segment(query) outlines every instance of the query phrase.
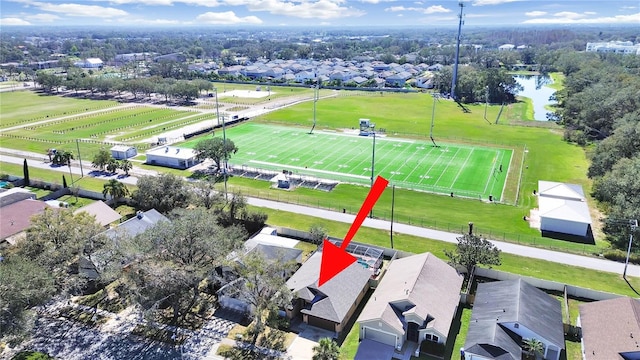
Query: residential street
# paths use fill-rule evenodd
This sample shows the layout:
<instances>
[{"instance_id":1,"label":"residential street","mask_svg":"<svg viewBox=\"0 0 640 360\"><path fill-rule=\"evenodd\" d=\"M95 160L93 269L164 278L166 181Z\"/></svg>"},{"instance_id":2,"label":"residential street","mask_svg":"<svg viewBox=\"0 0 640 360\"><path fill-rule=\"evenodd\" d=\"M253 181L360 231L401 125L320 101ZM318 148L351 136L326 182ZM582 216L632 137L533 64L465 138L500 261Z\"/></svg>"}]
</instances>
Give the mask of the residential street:
<instances>
[{"instance_id":1,"label":"residential street","mask_svg":"<svg viewBox=\"0 0 640 360\"><path fill-rule=\"evenodd\" d=\"M554 251L499 241L492 240L494 244L504 252L517 255L608 272L622 274L625 264L608 260ZM247 198L247 202L252 205L323 218L346 223L351 223L356 215L346 214L311 207L254 198ZM0 161L21 165L26 157L29 167L46 169L69 173L69 166L53 167L41 160L33 160L33 158L45 159L45 155L19 151L0 147ZM457 242L456 238L460 234L428 229L406 224L394 223L394 232L453 243ZM130 172L132 176L120 178L116 175L107 177L101 174L102 179L116 178L124 183L135 184L137 180L136 176L157 174L155 172L134 167ZM366 218L362 226L379 229L390 230L390 221ZM640 277L640 265L629 265L627 272L628 276ZM83 165L85 176L91 176L90 161L84 160ZM75 159L72 163L71 171L75 174L80 174L79 162ZM341 236L345 234L331 234L335 236Z\"/></svg>"}]
</instances>

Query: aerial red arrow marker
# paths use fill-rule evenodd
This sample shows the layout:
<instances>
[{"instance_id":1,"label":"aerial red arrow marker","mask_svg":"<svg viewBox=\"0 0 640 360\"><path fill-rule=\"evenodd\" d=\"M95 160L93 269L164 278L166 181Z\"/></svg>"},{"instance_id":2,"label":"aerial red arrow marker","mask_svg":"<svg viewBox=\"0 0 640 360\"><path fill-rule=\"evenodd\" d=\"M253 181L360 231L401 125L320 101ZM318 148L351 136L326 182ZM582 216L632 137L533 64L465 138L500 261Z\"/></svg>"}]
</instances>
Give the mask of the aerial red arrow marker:
<instances>
[{"instance_id":1,"label":"aerial red arrow marker","mask_svg":"<svg viewBox=\"0 0 640 360\"><path fill-rule=\"evenodd\" d=\"M340 248L325 239L323 243L320 272L318 286L321 286L356 261L356 258L345 251L346 248L379 198L388 184L388 180L378 176L375 181L349 230L344 239Z\"/></svg>"}]
</instances>

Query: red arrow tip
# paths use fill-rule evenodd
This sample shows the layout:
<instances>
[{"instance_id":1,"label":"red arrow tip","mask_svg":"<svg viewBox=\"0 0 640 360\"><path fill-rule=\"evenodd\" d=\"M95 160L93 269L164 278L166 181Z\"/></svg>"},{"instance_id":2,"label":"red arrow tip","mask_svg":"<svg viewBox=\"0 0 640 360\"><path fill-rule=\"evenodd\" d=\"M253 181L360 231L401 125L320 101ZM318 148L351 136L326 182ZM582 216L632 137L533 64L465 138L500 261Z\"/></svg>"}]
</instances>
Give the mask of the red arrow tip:
<instances>
[{"instance_id":1,"label":"red arrow tip","mask_svg":"<svg viewBox=\"0 0 640 360\"><path fill-rule=\"evenodd\" d=\"M355 257L325 239L323 243L323 247L318 285L321 286L356 261Z\"/></svg>"}]
</instances>

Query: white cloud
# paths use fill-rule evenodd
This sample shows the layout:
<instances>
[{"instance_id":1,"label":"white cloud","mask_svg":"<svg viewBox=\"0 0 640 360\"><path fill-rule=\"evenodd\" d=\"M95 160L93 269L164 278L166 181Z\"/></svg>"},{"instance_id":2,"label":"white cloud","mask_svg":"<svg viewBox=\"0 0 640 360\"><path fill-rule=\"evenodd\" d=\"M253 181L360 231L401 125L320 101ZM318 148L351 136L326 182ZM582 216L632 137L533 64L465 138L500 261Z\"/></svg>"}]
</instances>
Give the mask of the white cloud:
<instances>
[{"instance_id":1,"label":"white cloud","mask_svg":"<svg viewBox=\"0 0 640 360\"><path fill-rule=\"evenodd\" d=\"M208 12L201 14L196 17L196 23L201 24L227 25L238 24L261 24L262 20L255 16L239 17L232 11L228 11L226 12Z\"/></svg>"},{"instance_id":2,"label":"white cloud","mask_svg":"<svg viewBox=\"0 0 640 360\"><path fill-rule=\"evenodd\" d=\"M109 0L110 3L115 4L136 4L166 6L170 6L178 3L208 7L216 7L221 4L216 0ZM105 1L103 0L93 0L96 1Z\"/></svg>"},{"instance_id":3,"label":"white cloud","mask_svg":"<svg viewBox=\"0 0 640 360\"><path fill-rule=\"evenodd\" d=\"M525 15L531 17L537 17L542 16L547 14L547 12L541 11L532 11L530 12L526 12Z\"/></svg>"},{"instance_id":4,"label":"white cloud","mask_svg":"<svg viewBox=\"0 0 640 360\"><path fill-rule=\"evenodd\" d=\"M136 20L136 23L143 23L149 25L173 25L184 24L177 20L159 19L155 19L153 20Z\"/></svg>"},{"instance_id":5,"label":"white cloud","mask_svg":"<svg viewBox=\"0 0 640 360\"><path fill-rule=\"evenodd\" d=\"M392 12L408 11L417 12L425 14L444 13L452 12L448 9L447 9L440 5L434 5L427 8L411 7L397 6L393 6L385 9L385 11Z\"/></svg>"},{"instance_id":6,"label":"white cloud","mask_svg":"<svg viewBox=\"0 0 640 360\"><path fill-rule=\"evenodd\" d=\"M621 9L629 10L630 9L635 9L638 7L636 6L622 6Z\"/></svg>"},{"instance_id":7,"label":"white cloud","mask_svg":"<svg viewBox=\"0 0 640 360\"><path fill-rule=\"evenodd\" d=\"M620 15L608 17L588 18L572 18L564 17L542 18L530 19L522 22L528 24L618 24L633 23L635 24L640 23L640 12L635 14L627 15Z\"/></svg>"},{"instance_id":8,"label":"white cloud","mask_svg":"<svg viewBox=\"0 0 640 360\"><path fill-rule=\"evenodd\" d=\"M0 18L0 26L25 26L30 25L32 24L27 21L19 18L9 17L11 18Z\"/></svg>"},{"instance_id":9,"label":"white cloud","mask_svg":"<svg viewBox=\"0 0 640 360\"><path fill-rule=\"evenodd\" d=\"M328 19L348 17L358 17L364 15L365 11L341 5L345 0L320 0L300 1L278 0L225 0L225 4L237 6L244 5L251 11L264 11L272 14L303 18L309 18Z\"/></svg>"},{"instance_id":10,"label":"white cloud","mask_svg":"<svg viewBox=\"0 0 640 360\"><path fill-rule=\"evenodd\" d=\"M589 15L594 15L598 14L596 12L588 11L586 12L584 12L584 14Z\"/></svg>"},{"instance_id":11,"label":"white cloud","mask_svg":"<svg viewBox=\"0 0 640 360\"><path fill-rule=\"evenodd\" d=\"M398 0L358 0L363 3L374 4L378 4L384 2L394 2Z\"/></svg>"},{"instance_id":12,"label":"white cloud","mask_svg":"<svg viewBox=\"0 0 640 360\"><path fill-rule=\"evenodd\" d=\"M62 19L58 16L53 14L40 13L42 14L37 14L26 16L26 19L33 21L40 22L52 22Z\"/></svg>"},{"instance_id":13,"label":"white cloud","mask_svg":"<svg viewBox=\"0 0 640 360\"><path fill-rule=\"evenodd\" d=\"M22 1L27 4L35 7L41 10L50 12L61 13L67 16L87 17L108 18L121 17L129 14L125 11L111 7L107 7L92 5L87 5L71 3L65 3L57 4L40 2Z\"/></svg>"},{"instance_id":14,"label":"white cloud","mask_svg":"<svg viewBox=\"0 0 640 360\"><path fill-rule=\"evenodd\" d=\"M471 5L475 6L496 5L513 2L521 1L523 0L475 0Z\"/></svg>"},{"instance_id":15,"label":"white cloud","mask_svg":"<svg viewBox=\"0 0 640 360\"><path fill-rule=\"evenodd\" d=\"M560 12L553 14L554 16L563 18L568 19L577 19L585 17L587 15L574 12L564 11L565 12Z\"/></svg>"}]
</instances>

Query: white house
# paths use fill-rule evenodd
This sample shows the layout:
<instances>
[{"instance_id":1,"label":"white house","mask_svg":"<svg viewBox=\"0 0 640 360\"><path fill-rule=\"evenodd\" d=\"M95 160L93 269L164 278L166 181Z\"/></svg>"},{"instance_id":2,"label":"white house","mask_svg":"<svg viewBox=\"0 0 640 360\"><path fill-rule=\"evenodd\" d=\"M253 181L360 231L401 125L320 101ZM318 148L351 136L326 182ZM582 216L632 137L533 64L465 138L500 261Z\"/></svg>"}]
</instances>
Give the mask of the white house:
<instances>
[{"instance_id":1,"label":"white house","mask_svg":"<svg viewBox=\"0 0 640 360\"><path fill-rule=\"evenodd\" d=\"M137 150L135 147L127 145L115 145L110 149L112 157L115 159L119 160L126 159L133 157L137 155Z\"/></svg>"},{"instance_id":2,"label":"white house","mask_svg":"<svg viewBox=\"0 0 640 360\"><path fill-rule=\"evenodd\" d=\"M82 61L75 62L74 65L83 68L99 68L103 66L103 62L101 59L97 58L88 58Z\"/></svg>"},{"instance_id":3,"label":"white house","mask_svg":"<svg viewBox=\"0 0 640 360\"><path fill-rule=\"evenodd\" d=\"M183 169L189 168L201 162L200 160L196 159L196 152L192 149L169 146L162 146L146 151L146 158L147 156L146 164L155 165Z\"/></svg>"},{"instance_id":4,"label":"white house","mask_svg":"<svg viewBox=\"0 0 640 360\"><path fill-rule=\"evenodd\" d=\"M539 195L538 197L540 221L540 229L543 231L567 234L586 237L591 223L591 218L588 206L586 202L581 185L544 181L539 181L538 186Z\"/></svg>"}]
</instances>

